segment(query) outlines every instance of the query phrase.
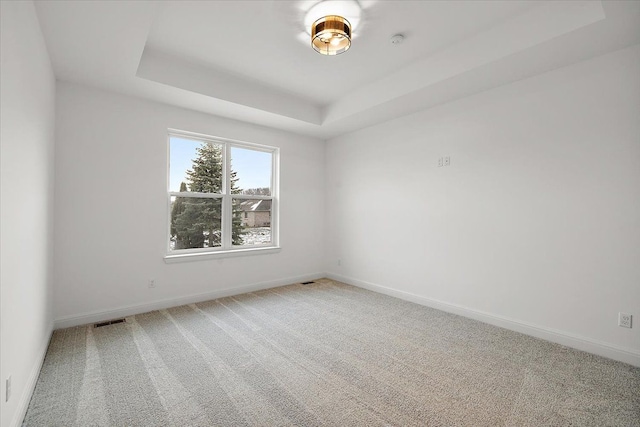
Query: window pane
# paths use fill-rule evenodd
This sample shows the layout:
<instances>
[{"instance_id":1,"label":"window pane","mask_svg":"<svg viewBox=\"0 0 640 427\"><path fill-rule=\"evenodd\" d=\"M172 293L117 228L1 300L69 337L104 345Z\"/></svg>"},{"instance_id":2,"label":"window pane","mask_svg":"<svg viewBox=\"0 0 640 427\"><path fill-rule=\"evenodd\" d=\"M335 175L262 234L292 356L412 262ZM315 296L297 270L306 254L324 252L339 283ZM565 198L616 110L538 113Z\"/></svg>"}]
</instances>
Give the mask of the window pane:
<instances>
[{"instance_id":1,"label":"window pane","mask_svg":"<svg viewBox=\"0 0 640 427\"><path fill-rule=\"evenodd\" d=\"M222 199L182 197L171 197L171 214L170 249L175 250L184 249L217 247L221 246L221 229Z\"/></svg>"},{"instance_id":2,"label":"window pane","mask_svg":"<svg viewBox=\"0 0 640 427\"><path fill-rule=\"evenodd\" d=\"M231 147L231 164L232 174L235 174L235 181L232 175L232 183L231 194L237 194L260 195L271 195L272 153L236 147Z\"/></svg>"},{"instance_id":3,"label":"window pane","mask_svg":"<svg viewBox=\"0 0 640 427\"><path fill-rule=\"evenodd\" d=\"M222 187L222 177L223 173L222 158L223 149L222 145L186 139L180 137L170 136L170 192L186 192L221 193Z\"/></svg>"},{"instance_id":4,"label":"window pane","mask_svg":"<svg viewBox=\"0 0 640 427\"><path fill-rule=\"evenodd\" d=\"M233 245L254 245L267 244L271 243L271 229L272 207L272 201L268 199L253 200L241 199L233 199Z\"/></svg>"}]
</instances>

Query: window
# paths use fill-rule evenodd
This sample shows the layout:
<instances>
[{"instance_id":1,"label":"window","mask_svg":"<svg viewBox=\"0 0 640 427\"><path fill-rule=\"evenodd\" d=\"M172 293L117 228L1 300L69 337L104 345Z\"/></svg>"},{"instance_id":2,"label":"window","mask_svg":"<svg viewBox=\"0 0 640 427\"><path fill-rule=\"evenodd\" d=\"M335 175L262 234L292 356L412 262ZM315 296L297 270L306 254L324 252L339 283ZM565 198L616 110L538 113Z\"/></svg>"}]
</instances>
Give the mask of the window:
<instances>
[{"instance_id":1,"label":"window","mask_svg":"<svg viewBox=\"0 0 640 427\"><path fill-rule=\"evenodd\" d=\"M169 212L168 255L180 255L226 253L251 249L273 248L277 246L277 195L277 179L278 149L276 148L181 132L171 131L169 135L169 163L168 192Z\"/></svg>"}]
</instances>

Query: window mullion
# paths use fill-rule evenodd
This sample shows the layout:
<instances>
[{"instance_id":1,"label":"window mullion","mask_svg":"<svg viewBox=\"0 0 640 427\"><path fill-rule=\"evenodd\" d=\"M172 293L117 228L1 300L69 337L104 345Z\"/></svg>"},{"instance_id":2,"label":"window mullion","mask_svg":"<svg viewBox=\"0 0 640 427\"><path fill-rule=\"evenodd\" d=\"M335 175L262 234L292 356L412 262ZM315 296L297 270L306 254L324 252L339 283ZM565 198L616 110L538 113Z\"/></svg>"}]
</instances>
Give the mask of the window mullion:
<instances>
[{"instance_id":1,"label":"window mullion","mask_svg":"<svg viewBox=\"0 0 640 427\"><path fill-rule=\"evenodd\" d=\"M202 198L221 199L223 195L216 193L209 193L187 192L169 192L169 196L173 197L192 198Z\"/></svg>"},{"instance_id":2,"label":"window mullion","mask_svg":"<svg viewBox=\"0 0 640 427\"><path fill-rule=\"evenodd\" d=\"M272 205L271 218L271 228L272 244L279 245L279 206L279 151L277 148L272 154L271 177L270 183L271 185L271 194L272 198L271 201Z\"/></svg>"},{"instance_id":3,"label":"window mullion","mask_svg":"<svg viewBox=\"0 0 640 427\"><path fill-rule=\"evenodd\" d=\"M222 209L223 211L222 218L223 240L223 249L230 249L232 246L232 209L231 188L231 167L230 150L229 146L226 142L223 146L224 155L223 158L223 184L224 192Z\"/></svg>"}]
</instances>

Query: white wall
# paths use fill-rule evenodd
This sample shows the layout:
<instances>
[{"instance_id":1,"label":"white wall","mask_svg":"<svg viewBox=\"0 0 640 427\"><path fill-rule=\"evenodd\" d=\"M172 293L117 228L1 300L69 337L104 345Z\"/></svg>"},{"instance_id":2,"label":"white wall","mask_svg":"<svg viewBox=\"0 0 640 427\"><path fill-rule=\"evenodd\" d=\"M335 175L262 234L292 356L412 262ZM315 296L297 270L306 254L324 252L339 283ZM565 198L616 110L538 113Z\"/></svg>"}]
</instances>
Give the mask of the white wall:
<instances>
[{"instance_id":1,"label":"white wall","mask_svg":"<svg viewBox=\"0 0 640 427\"><path fill-rule=\"evenodd\" d=\"M327 269L334 277L542 336L638 364L640 358L640 49L639 45L435 108L330 140L327 149ZM617 326L618 311L635 314L636 325L631 330ZM450 167L436 167L439 156L451 156Z\"/></svg>"},{"instance_id":2,"label":"white wall","mask_svg":"<svg viewBox=\"0 0 640 427\"><path fill-rule=\"evenodd\" d=\"M233 288L240 292L248 287L270 286L322 275L324 247L324 145L323 141L67 83L59 83L57 97L55 289L54 308L57 327L92 321L97 318L142 311L188 301L194 294L196 299L220 295L221 290ZM280 243L283 249L278 253L180 263L165 264L167 214L166 189L168 128L177 129L280 147L281 164ZM156 279L156 289L148 289L149 278Z\"/></svg>"},{"instance_id":3,"label":"white wall","mask_svg":"<svg viewBox=\"0 0 640 427\"><path fill-rule=\"evenodd\" d=\"M21 421L28 403L52 329L51 301L52 287L54 129L55 81L47 52L32 2L4 2L0 3L1 34L0 107L1 115L0 148L1 167L0 233L1 237L0 268L0 288L1 312L0 316L1 426L17 426ZM10 374L12 378L12 389L9 402L5 402L5 380Z\"/></svg>"}]
</instances>

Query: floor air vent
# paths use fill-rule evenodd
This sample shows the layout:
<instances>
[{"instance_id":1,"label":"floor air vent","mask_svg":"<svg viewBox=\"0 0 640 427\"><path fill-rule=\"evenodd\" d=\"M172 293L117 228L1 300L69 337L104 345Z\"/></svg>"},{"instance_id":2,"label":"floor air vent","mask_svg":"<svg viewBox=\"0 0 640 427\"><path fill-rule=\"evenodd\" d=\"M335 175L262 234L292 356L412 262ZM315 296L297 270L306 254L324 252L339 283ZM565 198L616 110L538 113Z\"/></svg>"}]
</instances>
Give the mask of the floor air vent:
<instances>
[{"instance_id":1,"label":"floor air vent","mask_svg":"<svg viewBox=\"0 0 640 427\"><path fill-rule=\"evenodd\" d=\"M301 282L302 285L307 285L316 283L313 281L308 281L306 282Z\"/></svg>"},{"instance_id":2,"label":"floor air vent","mask_svg":"<svg viewBox=\"0 0 640 427\"><path fill-rule=\"evenodd\" d=\"M123 323L127 322L125 318L120 318L122 319L117 319L101 322L94 324L94 328L97 328L114 324Z\"/></svg>"}]
</instances>

